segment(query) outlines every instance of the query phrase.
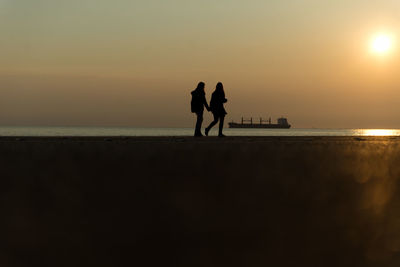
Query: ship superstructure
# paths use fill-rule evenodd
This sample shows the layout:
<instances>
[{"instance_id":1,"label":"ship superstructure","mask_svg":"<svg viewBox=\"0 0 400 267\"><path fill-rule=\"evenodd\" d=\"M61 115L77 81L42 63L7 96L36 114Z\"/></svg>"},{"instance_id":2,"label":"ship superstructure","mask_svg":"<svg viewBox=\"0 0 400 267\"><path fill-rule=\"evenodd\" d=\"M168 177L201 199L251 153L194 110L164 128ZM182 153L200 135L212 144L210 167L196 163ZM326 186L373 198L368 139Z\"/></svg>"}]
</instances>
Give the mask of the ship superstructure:
<instances>
[{"instance_id":1,"label":"ship superstructure","mask_svg":"<svg viewBox=\"0 0 400 267\"><path fill-rule=\"evenodd\" d=\"M228 123L230 128L284 128L289 129L291 126L288 122L287 118L282 117L277 119L277 123L276 124L272 123L271 118L267 119L269 120L263 120L261 117L257 122L252 120L254 119L252 118L248 119L244 119L242 116L241 123L236 123L232 121L232 122Z\"/></svg>"}]
</instances>

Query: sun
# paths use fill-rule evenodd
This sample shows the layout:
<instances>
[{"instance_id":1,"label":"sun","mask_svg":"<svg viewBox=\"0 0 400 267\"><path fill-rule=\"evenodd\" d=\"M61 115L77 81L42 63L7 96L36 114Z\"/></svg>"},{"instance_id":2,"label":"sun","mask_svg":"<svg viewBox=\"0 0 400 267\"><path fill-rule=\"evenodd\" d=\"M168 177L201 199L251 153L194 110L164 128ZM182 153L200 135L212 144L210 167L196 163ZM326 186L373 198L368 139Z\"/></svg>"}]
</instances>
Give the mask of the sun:
<instances>
[{"instance_id":1,"label":"sun","mask_svg":"<svg viewBox=\"0 0 400 267\"><path fill-rule=\"evenodd\" d=\"M373 39L371 47L373 52L381 54L387 53L391 48L392 46L392 39L389 35L385 34L379 34Z\"/></svg>"}]
</instances>

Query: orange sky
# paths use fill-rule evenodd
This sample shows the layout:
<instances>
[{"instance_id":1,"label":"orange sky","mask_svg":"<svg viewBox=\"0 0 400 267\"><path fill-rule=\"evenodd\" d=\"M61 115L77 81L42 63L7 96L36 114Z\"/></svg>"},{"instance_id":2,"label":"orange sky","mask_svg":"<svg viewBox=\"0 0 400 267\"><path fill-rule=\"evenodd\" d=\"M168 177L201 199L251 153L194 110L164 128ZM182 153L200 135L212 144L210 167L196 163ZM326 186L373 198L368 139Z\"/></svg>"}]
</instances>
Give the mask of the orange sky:
<instances>
[{"instance_id":1,"label":"orange sky","mask_svg":"<svg viewBox=\"0 0 400 267\"><path fill-rule=\"evenodd\" d=\"M287 116L294 127L362 128L400 128L400 37L400 1L385 0L368 3L364 1L319 1L315 0L269 1L207 0L201 1L87 0L53 1L37 0L0 0L0 125L59 125L184 127L193 125L193 116L190 112L190 92L200 80L205 82L208 98L218 81L224 82L227 98L228 120L239 120L241 116L266 117ZM372 37L381 32L391 35L392 48L387 53L377 54L370 51ZM205 122L211 120L211 115L206 115Z\"/></svg>"}]
</instances>

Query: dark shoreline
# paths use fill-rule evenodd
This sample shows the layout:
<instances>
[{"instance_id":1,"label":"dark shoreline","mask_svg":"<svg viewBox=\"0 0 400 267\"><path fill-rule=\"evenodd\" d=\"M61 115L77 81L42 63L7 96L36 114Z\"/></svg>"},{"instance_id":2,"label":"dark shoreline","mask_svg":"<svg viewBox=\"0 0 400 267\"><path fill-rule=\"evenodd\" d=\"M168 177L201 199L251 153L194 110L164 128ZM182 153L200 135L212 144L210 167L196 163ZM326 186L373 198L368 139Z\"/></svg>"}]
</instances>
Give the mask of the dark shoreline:
<instances>
[{"instance_id":1,"label":"dark shoreline","mask_svg":"<svg viewBox=\"0 0 400 267\"><path fill-rule=\"evenodd\" d=\"M184 136L0 136L0 141L61 141L65 140L74 141L133 141L137 142L142 141L167 142L171 141L200 142L205 142L209 141L214 142L216 141L221 142L240 142L244 141L249 142L256 141L254 142L273 141L318 141L400 141L400 136L228 136L224 138L220 138L215 136L202 137Z\"/></svg>"},{"instance_id":2,"label":"dark shoreline","mask_svg":"<svg viewBox=\"0 0 400 267\"><path fill-rule=\"evenodd\" d=\"M133 265L158 266L398 266L400 262L400 163L400 137L319 137L206 137L202 138L184 137L0 137L0 181L2 218L0 260L0 266L129 266Z\"/></svg>"}]
</instances>

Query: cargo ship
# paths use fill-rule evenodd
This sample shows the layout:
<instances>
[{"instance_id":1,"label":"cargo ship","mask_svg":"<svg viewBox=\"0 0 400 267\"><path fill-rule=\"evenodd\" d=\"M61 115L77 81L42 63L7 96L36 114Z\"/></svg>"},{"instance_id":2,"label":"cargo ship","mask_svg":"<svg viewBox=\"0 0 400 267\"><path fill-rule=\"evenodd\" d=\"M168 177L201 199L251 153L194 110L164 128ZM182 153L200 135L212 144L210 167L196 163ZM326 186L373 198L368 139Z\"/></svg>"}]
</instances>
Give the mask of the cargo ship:
<instances>
[{"instance_id":1,"label":"cargo ship","mask_svg":"<svg viewBox=\"0 0 400 267\"><path fill-rule=\"evenodd\" d=\"M288 122L287 118L283 118L283 117L277 119L277 123L275 124L271 123L271 118L268 119L270 120L263 120L261 117L258 123L258 121L253 123L253 118L247 119L247 120L242 117L241 123L236 123L232 121L233 122L227 123L229 124L229 128L278 128L289 129L291 126Z\"/></svg>"}]
</instances>

